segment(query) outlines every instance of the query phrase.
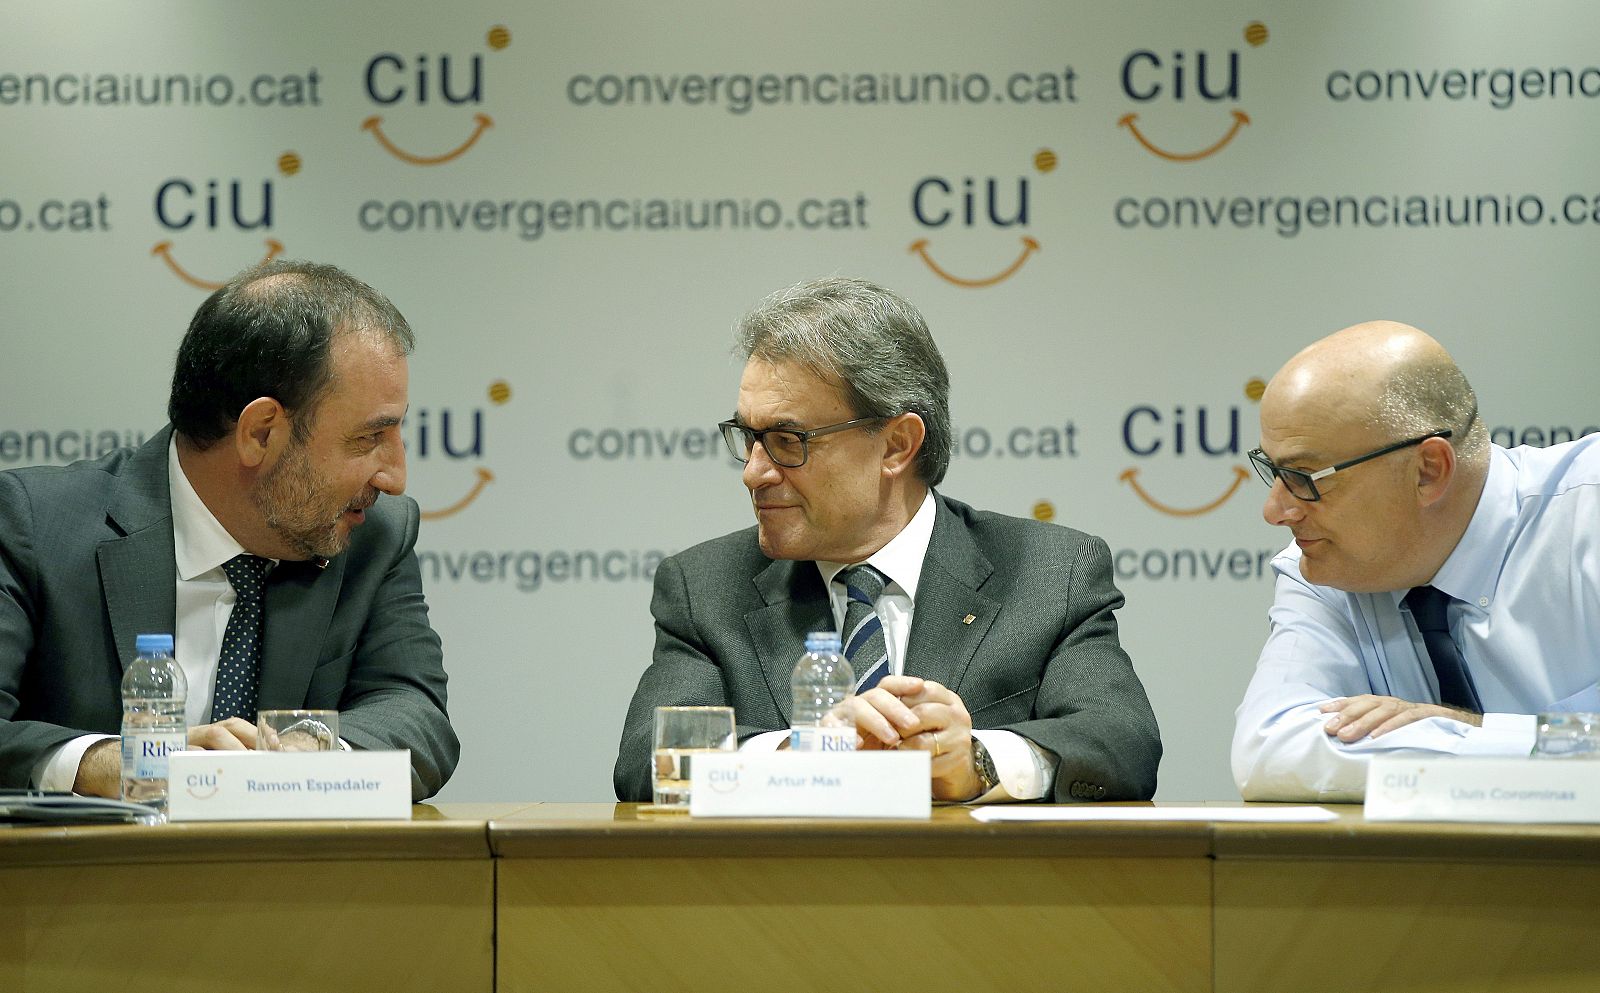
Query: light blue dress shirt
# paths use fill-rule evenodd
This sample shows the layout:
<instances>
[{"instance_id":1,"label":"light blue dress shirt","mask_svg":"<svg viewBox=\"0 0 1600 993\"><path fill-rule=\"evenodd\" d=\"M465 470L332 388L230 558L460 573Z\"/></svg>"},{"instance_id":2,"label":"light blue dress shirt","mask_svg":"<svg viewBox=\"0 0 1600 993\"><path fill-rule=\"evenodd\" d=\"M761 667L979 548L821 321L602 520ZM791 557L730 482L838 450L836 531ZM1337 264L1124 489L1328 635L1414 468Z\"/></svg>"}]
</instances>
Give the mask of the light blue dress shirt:
<instances>
[{"instance_id":1,"label":"light blue dress shirt","mask_svg":"<svg viewBox=\"0 0 1600 993\"><path fill-rule=\"evenodd\" d=\"M1231 760L1235 781L1246 800L1360 800L1364 793L1367 759L1378 754L1526 754L1533 741L1533 715L1543 711L1600 711L1600 485L1600 434L1544 449L1492 447L1489 473L1478 506L1461 540L1430 583L1455 599L1449 610L1450 626L1486 711L1483 728L1444 718L1427 718L1373 739L1344 744L1322 730L1328 717L1317 708L1329 699L1371 693L1417 702L1439 703L1438 684L1422 638L1401 601L1408 591L1350 593L1306 582L1299 570L1300 550L1293 543L1272 561L1277 575L1270 634L1236 718Z\"/></svg>"}]
</instances>

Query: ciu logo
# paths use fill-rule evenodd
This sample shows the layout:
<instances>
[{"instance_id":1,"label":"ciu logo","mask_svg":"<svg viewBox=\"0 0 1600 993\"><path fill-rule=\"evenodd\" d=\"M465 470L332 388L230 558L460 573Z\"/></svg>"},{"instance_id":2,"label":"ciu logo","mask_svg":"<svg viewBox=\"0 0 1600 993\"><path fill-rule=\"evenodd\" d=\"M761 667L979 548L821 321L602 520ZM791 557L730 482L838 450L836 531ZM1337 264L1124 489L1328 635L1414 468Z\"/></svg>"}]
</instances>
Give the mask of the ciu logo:
<instances>
[{"instance_id":1,"label":"ciu logo","mask_svg":"<svg viewBox=\"0 0 1600 993\"><path fill-rule=\"evenodd\" d=\"M1017 274L1032 255L1040 250L1040 243L1026 232L1030 222L1030 201L1033 179L1027 175L969 175L927 175L914 183L910 196L911 219L925 231L966 235L979 232L1019 232L1020 252L998 271L960 276L933 258L932 238L925 236L914 239L909 248L935 276L957 287L984 288L997 285ZM1032 158L1033 171L1041 175L1053 172L1060 161L1054 150L1040 149Z\"/></svg>"},{"instance_id":2,"label":"ciu logo","mask_svg":"<svg viewBox=\"0 0 1600 993\"><path fill-rule=\"evenodd\" d=\"M1142 107L1162 103L1180 106L1234 104L1228 114L1231 122L1221 135L1198 149L1174 150L1148 133L1140 124L1138 111L1125 112L1117 121L1147 153L1172 163L1193 163L1210 157L1225 149L1252 120L1239 105L1241 89L1241 54L1236 48L1223 51L1201 48L1175 48L1158 51L1153 48L1141 48L1129 53L1122 61L1119 79L1123 96ZM1247 45L1258 48L1268 42L1269 32L1262 22L1251 22L1242 32Z\"/></svg>"},{"instance_id":3,"label":"ciu logo","mask_svg":"<svg viewBox=\"0 0 1600 993\"><path fill-rule=\"evenodd\" d=\"M482 407L462 408L458 407L418 405L408 411L401 428L409 462L425 465L435 463L455 466L474 463L469 482L451 484L463 488L460 495L446 501L430 500L420 512L423 520L436 520L455 516L470 507L496 479L493 472L481 463L485 455L486 435L485 430L486 412ZM497 380L488 385L487 396L492 406L502 406L512 399L511 387L505 380Z\"/></svg>"},{"instance_id":4,"label":"ciu logo","mask_svg":"<svg viewBox=\"0 0 1600 993\"><path fill-rule=\"evenodd\" d=\"M222 773L222 769L218 768L214 773L190 773L185 778L185 789L188 794L198 800L206 800L212 798L219 792Z\"/></svg>"},{"instance_id":5,"label":"ciu logo","mask_svg":"<svg viewBox=\"0 0 1600 993\"><path fill-rule=\"evenodd\" d=\"M277 198L277 180L270 176L172 176L158 185L153 196L153 217L157 226L170 235L225 232L264 233L264 256L259 261L268 261L284 252L284 244L272 236ZM175 238L166 237L154 244L150 254L162 261L174 276L197 289L210 292L224 285L218 278L194 274L177 259ZM279 177L291 177L300 172L303 163L297 152L285 151L276 160Z\"/></svg>"},{"instance_id":6,"label":"ciu logo","mask_svg":"<svg viewBox=\"0 0 1600 993\"><path fill-rule=\"evenodd\" d=\"M423 108L441 106L452 108L481 108L485 90L485 56L482 51L468 54L446 52L403 54L391 51L374 54L365 65L362 77L365 97L382 108ZM375 114L364 119L359 127L370 133L379 147L397 160L413 166L438 166L452 161L467 153L494 123L488 114L478 110L472 117L472 128L463 141L441 152L420 153L403 147L387 134L384 116ZM502 51L512 43L509 28L498 24L488 30L485 41L491 53Z\"/></svg>"},{"instance_id":7,"label":"ciu logo","mask_svg":"<svg viewBox=\"0 0 1600 993\"><path fill-rule=\"evenodd\" d=\"M1140 468L1132 465L1117 476L1141 502L1159 513L1176 517L1197 517L1217 510L1238 494L1252 474L1244 464L1246 416L1239 404L1172 403L1135 405L1126 411L1122 420L1120 439L1124 452L1140 460L1160 458L1230 462L1223 478L1218 480L1219 492L1209 488L1197 498L1179 500L1155 495L1139 478ZM1252 378L1244 385L1244 395L1250 403L1258 403L1266 386L1260 378Z\"/></svg>"}]
</instances>

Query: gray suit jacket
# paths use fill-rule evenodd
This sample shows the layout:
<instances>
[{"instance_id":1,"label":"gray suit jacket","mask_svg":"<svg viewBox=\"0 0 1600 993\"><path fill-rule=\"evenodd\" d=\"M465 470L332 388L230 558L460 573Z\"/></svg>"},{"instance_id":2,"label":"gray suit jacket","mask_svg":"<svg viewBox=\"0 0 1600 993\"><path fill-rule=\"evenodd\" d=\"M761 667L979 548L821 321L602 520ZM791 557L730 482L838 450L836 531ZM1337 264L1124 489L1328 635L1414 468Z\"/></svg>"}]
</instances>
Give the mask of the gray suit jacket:
<instances>
[{"instance_id":1,"label":"gray suit jacket","mask_svg":"<svg viewBox=\"0 0 1600 993\"><path fill-rule=\"evenodd\" d=\"M174 631L176 609L176 567L168 479L169 427L142 446L64 467L40 467L0 472L0 786L27 787L33 767L46 751L86 732L118 733L120 723L120 679L138 633ZM258 699L260 708L327 708L340 710L340 735L355 748L411 750L413 798L421 800L437 792L455 768L460 746L446 715L446 684L440 641L429 625L414 548L419 516L413 500L382 496L353 534L350 547L321 570L307 562L283 562L269 574L264 611L263 652Z\"/></svg>"},{"instance_id":2,"label":"gray suit jacket","mask_svg":"<svg viewBox=\"0 0 1600 993\"><path fill-rule=\"evenodd\" d=\"M1010 729L1060 757L1053 794L1057 802L1081 799L1148 799L1154 793L1161 748L1157 725L1146 695L1118 641L1113 611L1125 602L1112 581L1109 549L1102 540L1071 529L980 511L940 495L932 537L920 576L905 666L906 673L939 681L960 695L978 729ZM732 705L740 737L789 727L791 669L804 650L804 633L835 628L830 603L814 562L769 560L759 549L755 527L698 545L663 561L656 574L652 607L657 627L654 657L641 679L627 714L614 775L615 794L624 801L650 799L653 708L662 705Z\"/></svg>"}]
</instances>

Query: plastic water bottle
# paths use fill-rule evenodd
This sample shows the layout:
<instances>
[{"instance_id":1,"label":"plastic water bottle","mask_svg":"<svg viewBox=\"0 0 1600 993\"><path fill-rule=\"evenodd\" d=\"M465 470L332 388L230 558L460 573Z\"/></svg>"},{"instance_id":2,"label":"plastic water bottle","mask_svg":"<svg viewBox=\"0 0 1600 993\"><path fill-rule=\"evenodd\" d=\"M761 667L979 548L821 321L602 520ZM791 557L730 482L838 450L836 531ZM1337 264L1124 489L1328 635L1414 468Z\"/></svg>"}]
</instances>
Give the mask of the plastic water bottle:
<instances>
[{"instance_id":1,"label":"plastic water bottle","mask_svg":"<svg viewBox=\"0 0 1600 993\"><path fill-rule=\"evenodd\" d=\"M123 712L121 731L122 767L122 799L165 809L168 795L168 754L187 747L186 697L188 680L172 656L174 638L169 634L139 634L136 638L136 657L127 665L121 685Z\"/></svg>"},{"instance_id":2,"label":"plastic water bottle","mask_svg":"<svg viewBox=\"0 0 1600 993\"><path fill-rule=\"evenodd\" d=\"M806 638L806 652L796 663L791 677L792 709L790 748L795 751L854 751L856 746L856 730L853 722L835 711L853 692L855 677L849 662L840 654L840 636L833 631L809 633Z\"/></svg>"}]
</instances>

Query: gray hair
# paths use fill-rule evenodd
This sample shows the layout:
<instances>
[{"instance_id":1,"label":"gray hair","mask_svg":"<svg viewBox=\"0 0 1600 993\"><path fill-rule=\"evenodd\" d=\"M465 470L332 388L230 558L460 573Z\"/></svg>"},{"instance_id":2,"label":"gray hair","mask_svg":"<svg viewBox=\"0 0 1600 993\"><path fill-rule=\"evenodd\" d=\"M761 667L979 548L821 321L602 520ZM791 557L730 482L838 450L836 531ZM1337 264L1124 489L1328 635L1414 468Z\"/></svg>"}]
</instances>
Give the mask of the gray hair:
<instances>
[{"instance_id":1,"label":"gray hair","mask_svg":"<svg viewBox=\"0 0 1600 993\"><path fill-rule=\"evenodd\" d=\"M916 462L917 475L931 488L943 480L951 458L954 437L949 411L949 379L947 369L919 311L888 289L860 279L832 277L797 284L768 296L736 326L736 349L742 358L799 363L821 378L838 382L855 416L892 418L908 412L919 416L927 432Z\"/></svg>"},{"instance_id":2,"label":"gray hair","mask_svg":"<svg viewBox=\"0 0 1600 993\"><path fill-rule=\"evenodd\" d=\"M1375 413L1379 423L1399 440L1448 429L1453 432L1449 440L1463 462L1475 466L1486 465L1489 446L1488 430L1478 412L1477 398L1466 377L1452 361L1445 359L1419 362L1406 366L1389 379L1377 401Z\"/></svg>"}]
</instances>

